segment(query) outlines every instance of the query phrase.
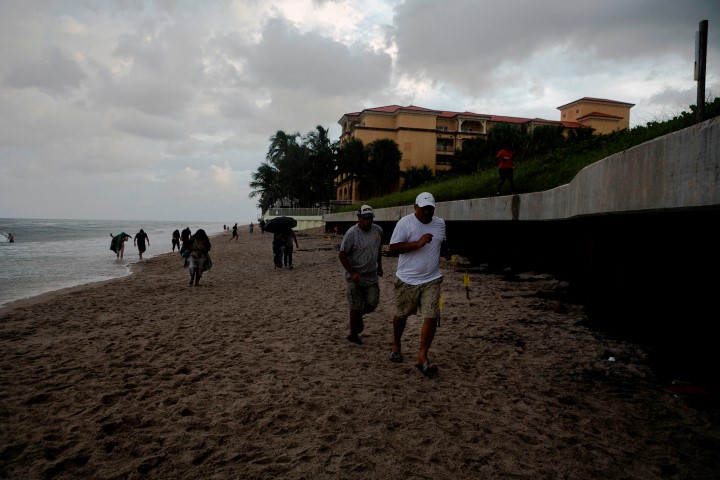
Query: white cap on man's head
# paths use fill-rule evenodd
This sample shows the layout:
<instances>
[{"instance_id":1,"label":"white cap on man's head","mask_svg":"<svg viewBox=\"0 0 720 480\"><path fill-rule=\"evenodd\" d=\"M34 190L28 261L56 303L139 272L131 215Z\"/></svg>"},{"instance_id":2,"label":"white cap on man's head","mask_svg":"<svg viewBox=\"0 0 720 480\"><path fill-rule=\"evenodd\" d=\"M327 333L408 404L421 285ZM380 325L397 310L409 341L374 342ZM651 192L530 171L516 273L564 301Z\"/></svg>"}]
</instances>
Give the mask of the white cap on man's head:
<instances>
[{"instance_id":1,"label":"white cap on man's head","mask_svg":"<svg viewBox=\"0 0 720 480\"><path fill-rule=\"evenodd\" d=\"M416 198L415 204L419 207L424 207L428 206L435 207L435 200L432 194L428 192L424 192L419 194Z\"/></svg>"},{"instance_id":2,"label":"white cap on man's head","mask_svg":"<svg viewBox=\"0 0 720 480\"><path fill-rule=\"evenodd\" d=\"M374 213L372 207L368 205L364 205L358 210L357 215L358 215L365 218L374 218Z\"/></svg>"}]
</instances>

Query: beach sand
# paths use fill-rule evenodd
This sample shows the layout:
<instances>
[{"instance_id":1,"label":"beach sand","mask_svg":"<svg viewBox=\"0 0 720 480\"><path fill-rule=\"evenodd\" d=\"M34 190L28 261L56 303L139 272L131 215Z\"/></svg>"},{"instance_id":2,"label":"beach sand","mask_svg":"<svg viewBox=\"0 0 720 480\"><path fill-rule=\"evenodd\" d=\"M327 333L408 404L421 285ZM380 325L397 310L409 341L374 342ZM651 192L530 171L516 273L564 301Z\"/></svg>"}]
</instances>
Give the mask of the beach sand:
<instances>
[{"instance_id":1,"label":"beach sand","mask_svg":"<svg viewBox=\"0 0 720 480\"><path fill-rule=\"evenodd\" d=\"M547 275L527 273L511 281L500 275L472 273L466 290L462 266L443 261L443 317L430 353L440 372L430 380L414 368L421 318L410 317L403 341L404 364L389 362L393 307L392 284L397 258L385 257L380 307L365 318L364 345L357 346L346 341L348 313L337 249L341 240L327 237L317 230L299 231L294 270L273 270L270 234L241 232L239 243L228 242L229 234L213 237L213 268L206 272L199 287L188 287L189 276L177 252L141 261L129 277L49 294L0 308L0 478L37 479L63 478L262 479L720 479L720 429L716 409L698 408L659 380L643 348L590 329L582 306L565 302L564 284Z\"/></svg>"}]
</instances>

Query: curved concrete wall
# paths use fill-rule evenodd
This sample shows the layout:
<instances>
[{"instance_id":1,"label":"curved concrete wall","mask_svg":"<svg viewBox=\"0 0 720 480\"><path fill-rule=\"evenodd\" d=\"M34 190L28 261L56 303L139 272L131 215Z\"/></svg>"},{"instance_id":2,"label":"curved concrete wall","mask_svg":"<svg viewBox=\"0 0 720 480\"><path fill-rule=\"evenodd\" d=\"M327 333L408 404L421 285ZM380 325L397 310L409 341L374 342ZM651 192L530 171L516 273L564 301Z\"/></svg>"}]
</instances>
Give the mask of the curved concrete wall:
<instances>
[{"instance_id":1,"label":"curved concrete wall","mask_svg":"<svg viewBox=\"0 0 720 480\"><path fill-rule=\"evenodd\" d=\"M591 215L715 207L720 206L720 118L716 118L645 143L608 157L584 168L570 183L544 192L443 202L437 203L436 214L447 221L558 220ZM414 210L411 205L376 210L376 221L395 221ZM352 212L323 215L325 222L356 222L356 215Z\"/></svg>"}]
</instances>

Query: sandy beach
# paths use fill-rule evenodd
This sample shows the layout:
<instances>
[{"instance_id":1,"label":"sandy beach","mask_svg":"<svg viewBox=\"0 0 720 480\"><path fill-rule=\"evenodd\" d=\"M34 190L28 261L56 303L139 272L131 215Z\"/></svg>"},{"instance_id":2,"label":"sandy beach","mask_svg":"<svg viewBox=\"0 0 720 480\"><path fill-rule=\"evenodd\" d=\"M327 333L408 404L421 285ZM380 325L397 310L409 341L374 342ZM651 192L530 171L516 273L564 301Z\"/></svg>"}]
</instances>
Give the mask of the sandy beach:
<instances>
[{"instance_id":1,"label":"sandy beach","mask_svg":"<svg viewBox=\"0 0 720 480\"><path fill-rule=\"evenodd\" d=\"M404 364L389 362L393 308L392 284L397 258L385 257L380 307L366 318L362 346L346 341L348 313L337 249L340 241L317 230L299 231L294 270L273 270L270 235L242 229L238 243L228 241L229 235L212 237L213 268L192 288L180 255L168 253L139 263L130 277L48 294L0 308L0 479L275 479L720 479L720 423L716 408L700 408L658 378L643 348L590 329L582 307L564 301L564 284L548 275L530 272L513 279L473 271L466 289L462 265L443 261L443 317L429 355L439 367L438 377L427 379L414 368L421 318L410 317L403 341Z\"/></svg>"}]
</instances>

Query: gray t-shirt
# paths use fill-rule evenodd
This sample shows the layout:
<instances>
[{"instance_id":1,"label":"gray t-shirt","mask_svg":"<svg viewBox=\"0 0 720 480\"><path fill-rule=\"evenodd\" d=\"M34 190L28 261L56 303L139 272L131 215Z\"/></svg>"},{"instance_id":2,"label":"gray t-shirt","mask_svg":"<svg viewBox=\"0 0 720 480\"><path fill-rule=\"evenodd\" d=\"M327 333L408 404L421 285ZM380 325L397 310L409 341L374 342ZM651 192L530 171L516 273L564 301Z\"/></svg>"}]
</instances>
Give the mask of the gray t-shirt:
<instances>
[{"instance_id":1,"label":"gray t-shirt","mask_svg":"<svg viewBox=\"0 0 720 480\"><path fill-rule=\"evenodd\" d=\"M364 231L356 224L347 231L344 236L339 250L346 253L349 261L355 271L361 274L360 285L370 285L378 282L377 270L378 258L381 246L383 234L382 227L372 223L370 231ZM351 275L345 270L345 277L349 282Z\"/></svg>"}]
</instances>

